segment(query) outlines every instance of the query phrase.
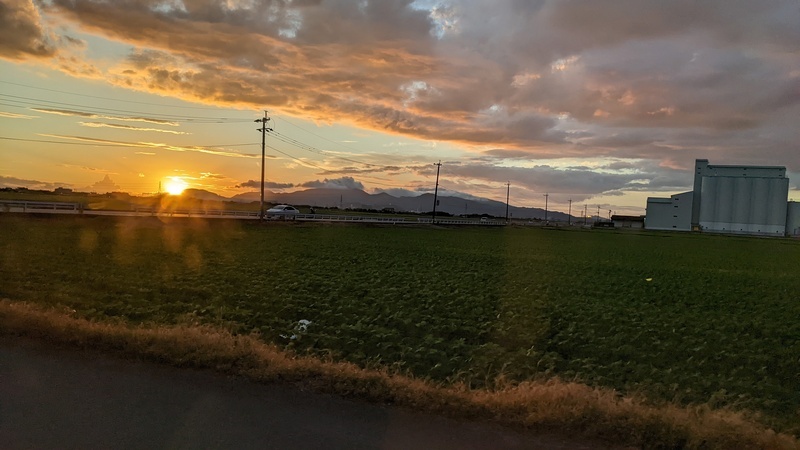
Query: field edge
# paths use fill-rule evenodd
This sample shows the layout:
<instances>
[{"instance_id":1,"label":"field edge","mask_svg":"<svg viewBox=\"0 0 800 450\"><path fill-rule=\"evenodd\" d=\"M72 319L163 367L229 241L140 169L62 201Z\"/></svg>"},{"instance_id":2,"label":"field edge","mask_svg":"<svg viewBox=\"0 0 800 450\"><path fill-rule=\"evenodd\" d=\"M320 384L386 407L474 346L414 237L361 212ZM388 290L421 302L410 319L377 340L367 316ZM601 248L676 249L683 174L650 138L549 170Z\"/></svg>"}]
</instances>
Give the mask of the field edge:
<instances>
[{"instance_id":1,"label":"field edge","mask_svg":"<svg viewBox=\"0 0 800 450\"><path fill-rule=\"evenodd\" d=\"M78 317L69 309L46 309L29 303L0 299L0 335L24 336L83 348L100 350L176 366L209 369L231 375L243 376L258 382L284 382L318 392L401 406L415 410L460 419L488 421L511 427L582 436L611 443L649 448L721 448L800 449L800 442L795 437L774 431L739 412L702 405L686 407L670 404L654 406L636 398L622 396L614 391L556 379L522 383L495 390L470 389L463 385L445 386L384 370L364 369L353 364L295 355L263 342L253 335L234 335L225 330L195 323L172 326L154 325L133 326L121 321L97 322Z\"/></svg>"}]
</instances>

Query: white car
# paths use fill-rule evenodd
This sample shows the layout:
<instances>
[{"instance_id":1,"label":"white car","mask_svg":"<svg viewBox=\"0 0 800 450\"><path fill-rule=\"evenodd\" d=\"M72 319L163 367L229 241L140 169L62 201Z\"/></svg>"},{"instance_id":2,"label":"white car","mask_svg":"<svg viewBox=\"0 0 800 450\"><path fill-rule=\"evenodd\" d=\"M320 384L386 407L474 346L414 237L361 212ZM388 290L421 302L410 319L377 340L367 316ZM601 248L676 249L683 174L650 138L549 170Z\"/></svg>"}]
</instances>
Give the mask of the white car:
<instances>
[{"instance_id":1,"label":"white car","mask_svg":"<svg viewBox=\"0 0 800 450\"><path fill-rule=\"evenodd\" d=\"M276 218L274 219L283 218L294 218L298 213L299 215L299 210L292 206L288 205L277 205L267 210L266 213L267 218Z\"/></svg>"}]
</instances>

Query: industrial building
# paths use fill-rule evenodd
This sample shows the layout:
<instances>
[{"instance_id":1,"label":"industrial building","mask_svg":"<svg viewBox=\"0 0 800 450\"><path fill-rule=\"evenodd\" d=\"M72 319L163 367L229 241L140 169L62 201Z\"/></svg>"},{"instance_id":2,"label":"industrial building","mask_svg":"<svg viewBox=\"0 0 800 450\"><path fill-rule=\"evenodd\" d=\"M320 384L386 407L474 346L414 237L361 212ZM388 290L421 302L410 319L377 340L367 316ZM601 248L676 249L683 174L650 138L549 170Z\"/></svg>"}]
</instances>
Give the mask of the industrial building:
<instances>
[{"instance_id":1,"label":"industrial building","mask_svg":"<svg viewBox=\"0 0 800 450\"><path fill-rule=\"evenodd\" d=\"M789 185L785 167L765 166L713 165L705 159L697 159L695 166L693 190L663 198L649 197L647 201L645 228L653 230L702 231L779 236L800 234L800 205L796 202L787 202Z\"/></svg>"},{"instance_id":2,"label":"industrial building","mask_svg":"<svg viewBox=\"0 0 800 450\"><path fill-rule=\"evenodd\" d=\"M644 228L644 224L645 216L616 215L612 215L611 220L613 223L614 228L625 228L640 229Z\"/></svg>"}]
</instances>

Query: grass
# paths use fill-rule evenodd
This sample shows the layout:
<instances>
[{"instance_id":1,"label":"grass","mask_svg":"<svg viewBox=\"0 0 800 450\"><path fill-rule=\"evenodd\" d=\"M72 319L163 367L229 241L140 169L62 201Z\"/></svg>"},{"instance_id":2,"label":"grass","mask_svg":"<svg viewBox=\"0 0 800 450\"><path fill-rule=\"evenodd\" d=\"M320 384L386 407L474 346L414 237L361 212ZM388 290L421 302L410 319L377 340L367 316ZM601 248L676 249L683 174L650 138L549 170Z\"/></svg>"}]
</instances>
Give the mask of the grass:
<instances>
[{"instance_id":1,"label":"grass","mask_svg":"<svg viewBox=\"0 0 800 450\"><path fill-rule=\"evenodd\" d=\"M268 227L225 221L93 218L38 218L4 215L0 217L0 297L51 307L72 309L78 317L99 321L118 319L132 325L169 326L190 321L211 325L237 335L257 335L260 341L292 352L410 376L443 386L462 385L491 392L503 387L546 383L555 377L646 399L651 405L725 408L742 411L779 430L800 435L800 302L800 241L683 234L505 228L449 229L281 225ZM312 321L305 329L297 324L301 319Z\"/></svg>"}]
</instances>

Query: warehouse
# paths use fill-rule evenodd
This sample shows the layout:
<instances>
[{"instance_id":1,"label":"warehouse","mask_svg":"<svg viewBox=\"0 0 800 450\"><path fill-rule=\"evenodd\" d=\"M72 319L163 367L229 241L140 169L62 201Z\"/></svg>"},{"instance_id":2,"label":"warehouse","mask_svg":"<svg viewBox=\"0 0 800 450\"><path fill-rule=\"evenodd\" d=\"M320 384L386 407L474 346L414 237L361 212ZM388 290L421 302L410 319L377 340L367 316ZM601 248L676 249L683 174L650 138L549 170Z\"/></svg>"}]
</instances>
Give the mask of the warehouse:
<instances>
[{"instance_id":1,"label":"warehouse","mask_svg":"<svg viewBox=\"0 0 800 450\"><path fill-rule=\"evenodd\" d=\"M787 202L789 183L785 167L765 166L710 165L706 159L697 159L695 166L693 190L666 198L648 197L645 228L654 230L699 231L780 236L794 234L796 227L791 220L797 221L796 207Z\"/></svg>"},{"instance_id":2,"label":"warehouse","mask_svg":"<svg viewBox=\"0 0 800 450\"><path fill-rule=\"evenodd\" d=\"M692 203L693 191L683 193L673 195L668 198L661 198L651 197L647 199L647 205L645 221L645 229L687 231L691 230Z\"/></svg>"}]
</instances>

